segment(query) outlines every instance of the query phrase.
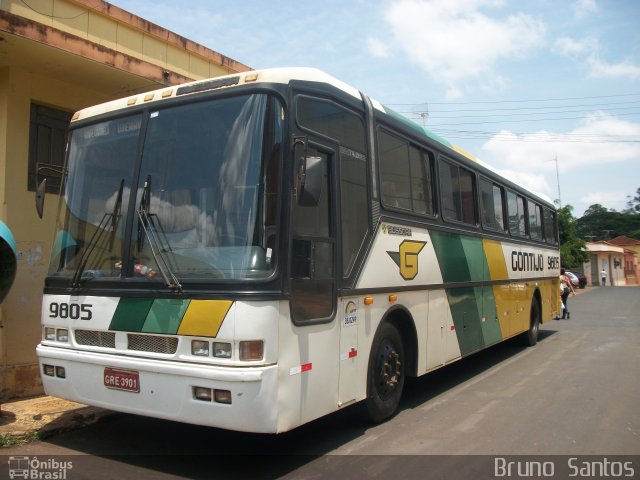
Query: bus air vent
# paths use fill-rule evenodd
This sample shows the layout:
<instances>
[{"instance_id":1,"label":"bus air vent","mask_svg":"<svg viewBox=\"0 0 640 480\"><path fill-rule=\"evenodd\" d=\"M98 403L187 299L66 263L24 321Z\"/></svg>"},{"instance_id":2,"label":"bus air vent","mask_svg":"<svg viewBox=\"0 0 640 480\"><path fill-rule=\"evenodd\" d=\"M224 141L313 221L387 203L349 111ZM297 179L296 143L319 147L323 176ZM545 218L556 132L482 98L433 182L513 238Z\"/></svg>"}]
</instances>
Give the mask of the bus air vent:
<instances>
[{"instance_id":1,"label":"bus air vent","mask_svg":"<svg viewBox=\"0 0 640 480\"><path fill-rule=\"evenodd\" d=\"M181 87L177 89L176 95L181 95L199 92L202 91L211 90L223 87L233 86L239 84L239 76L207 81Z\"/></svg>"},{"instance_id":2,"label":"bus air vent","mask_svg":"<svg viewBox=\"0 0 640 480\"><path fill-rule=\"evenodd\" d=\"M84 330L75 330L75 339L77 344L88 346L108 348L115 348L115 332Z\"/></svg>"},{"instance_id":3,"label":"bus air vent","mask_svg":"<svg viewBox=\"0 0 640 480\"><path fill-rule=\"evenodd\" d=\"M167 354L176 354L178 343L178 337L173 337L159 336L135 334L128 334L128 349L131 350Z\"/></svg>"}]
</instances>

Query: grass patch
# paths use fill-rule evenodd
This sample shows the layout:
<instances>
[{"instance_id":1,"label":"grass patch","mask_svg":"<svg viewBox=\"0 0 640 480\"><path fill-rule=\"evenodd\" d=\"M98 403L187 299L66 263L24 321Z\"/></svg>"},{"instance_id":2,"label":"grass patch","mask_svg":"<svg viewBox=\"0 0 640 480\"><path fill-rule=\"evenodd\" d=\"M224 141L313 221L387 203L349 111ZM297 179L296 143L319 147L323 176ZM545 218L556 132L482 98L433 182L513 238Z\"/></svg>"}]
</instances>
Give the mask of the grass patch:
<instances>
[{"instance_id":1,"label":"grass patch","mask_svg":"<svg viewBox=\"0 0 640 480\"><path fill-rule=\"evenodd\" d=\"M11 447L24 445L32 442L40 440L40 434L35 430L31 430L24 434L18 435L4 434L0 435L0 448L7 448Z\"/></svg>"}]
</instances>

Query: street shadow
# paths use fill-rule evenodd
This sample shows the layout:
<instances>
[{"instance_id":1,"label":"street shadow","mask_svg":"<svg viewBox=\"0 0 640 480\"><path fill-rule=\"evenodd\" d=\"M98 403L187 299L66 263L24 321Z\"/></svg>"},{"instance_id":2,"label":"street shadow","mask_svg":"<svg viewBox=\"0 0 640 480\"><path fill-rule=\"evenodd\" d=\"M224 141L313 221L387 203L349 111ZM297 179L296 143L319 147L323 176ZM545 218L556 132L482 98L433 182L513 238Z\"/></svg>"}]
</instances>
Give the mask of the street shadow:
<instances>
[{"instance_id":1,"label":"street shadow","mask_svg":"<svg viewBox=\"0 0 640 480\"><path fill-rule=\"evenodd\" d=\"M48 439L47 443L97 457L106 465L112 460L137 468L147 469L158 474L173 475L186 478L243 478L270 479L294 475L299 468L317 462L325 462L320 457L366 434L372 426L358 416L360 405L354 405L282 434L274 435L235 432L132 415L116 413L102 418L94 425ZM425 405L443 393L508 360L524 353L527 348L512 338L419 378L407 380L399 411ZM539 342L543 343L557 332L550 322L540 331Z\"/></svg>"}]
</instances>

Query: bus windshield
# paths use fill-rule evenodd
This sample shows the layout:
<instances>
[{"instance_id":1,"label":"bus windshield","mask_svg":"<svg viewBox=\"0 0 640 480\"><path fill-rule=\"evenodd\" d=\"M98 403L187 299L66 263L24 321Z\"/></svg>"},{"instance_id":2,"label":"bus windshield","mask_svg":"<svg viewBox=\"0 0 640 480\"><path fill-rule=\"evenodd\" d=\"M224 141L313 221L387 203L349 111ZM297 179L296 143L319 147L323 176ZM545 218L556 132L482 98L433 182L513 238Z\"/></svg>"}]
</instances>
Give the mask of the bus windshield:
<instances>
[{"instance_id":1,"label":"bus windshield","mask_svg":"<svg viewBox=\"0 0 640 480\"><path fill-rule=\"evenodd\" d=\"M149 282L182 283L268 278L274 272L276 253L278 183L281 161L284 112L278 100L266 94L250 94L158 108L133 115L106 120L72 130L68 152L67 171L49 274L57 278L69 278L77 285L80 281L131 277L144 278Z\"/></svg>"}]
</instances>

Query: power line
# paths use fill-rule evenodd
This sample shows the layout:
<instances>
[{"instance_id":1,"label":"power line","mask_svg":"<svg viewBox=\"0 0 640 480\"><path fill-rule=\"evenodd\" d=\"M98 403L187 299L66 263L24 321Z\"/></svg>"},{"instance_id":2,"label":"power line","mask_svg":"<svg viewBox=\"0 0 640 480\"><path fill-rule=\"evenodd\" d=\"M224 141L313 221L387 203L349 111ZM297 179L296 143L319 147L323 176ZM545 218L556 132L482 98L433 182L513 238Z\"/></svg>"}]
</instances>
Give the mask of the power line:
<instances>
[{"instance_id":1,"label":"power line","mask_svg":"<svg viewBox=\"0 0 640 480\"><path fill-rule=\"evenodd\" d=\"M447 123L431 124L430 127L451 126L470 125L493 124L515 123L538 122L551 122L569 120L583 120L585 117L561 117L559 118L551 118L533 119L511 120L480 121L476 122L463 122ZM615 116L623 116L638 115L638 113L619 113Z\"/></svg>"},{"instance_id":2,"label":"power line","mask_svg":"<svg viewBox=\"0 0 640 480\"><path fill-rule=\"evenodd\" d=\"M628 93L624 94L605 95L597 96L573 97L550 98L544 99L529 99L507 100L485 101L455 102L421 102L420 104L429 103L429 105L462 105L485 104L517 103L542 102L557 101L580 100L584 100L600 98L613 98L620 97L639 96L640 93ZM420 103L398 103L394 104L390 103L386 103L387 106L412 106L417 105Z\"/></svg>"},{"instance_id":3,"label":"power line","mask_svg":"<svg viewBox=\"0 0 640 480\"><path fill-rule=\"evenodd\" d=\"M452 119L475 118L506 117L522 116L563 114L574 113L583 113L594 112L594 110L590 109L588 110L569 110L549 112L532 112L510 113L488 113L481 115L455 115L449 116L433 115L433 118L440 119ZM630 106L628 107L608 108L606 112L615 111L620 111L634 109L634 112L628 112L628 114L640 113L640 106ZM396 112L404 114L414 113L416 112ZM430 113L434 113L432 110ZM444 113L450 113L449 111Z\"/></svg>"},{"instance_id":4,"label":"power line","mask_svg":"<svg viewBox=\"0 0 640 480\"><path fill-rule=\"evenodd\" d=\"M557 134L546 132L509 132L505 133L492 131L469 131L438 129L430 129L433 133L449 139L474 140L492 139L496 141L507 142L544 143L583 143L587 144L600 143L640 143L640 137L631 135L609 135L587 134Z\"/></svg>"},{"instance_id":5,"label":"power line","mask_svg":"<svg viewBox=\"0 0 640 480\"><path fill-rule=\"evenodd\" d=\"M633 100L633 101L587 104L564 105L554 106L526 107L496 108L493 108L489 111L495 112L504 111L511 111L518 110L516 111L529 110L542 110L563 108L582 107L597 107L611 109L611 105L627 105L640 103L640 100ZM435 110L431 110L432 113L451 113L474 112L487 112L486 107L481 109L457 109Z\"/></svg>"}]
</instances>

